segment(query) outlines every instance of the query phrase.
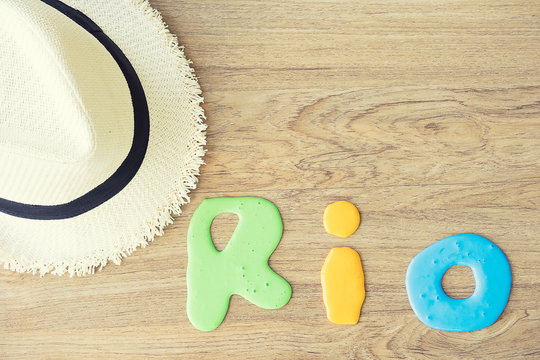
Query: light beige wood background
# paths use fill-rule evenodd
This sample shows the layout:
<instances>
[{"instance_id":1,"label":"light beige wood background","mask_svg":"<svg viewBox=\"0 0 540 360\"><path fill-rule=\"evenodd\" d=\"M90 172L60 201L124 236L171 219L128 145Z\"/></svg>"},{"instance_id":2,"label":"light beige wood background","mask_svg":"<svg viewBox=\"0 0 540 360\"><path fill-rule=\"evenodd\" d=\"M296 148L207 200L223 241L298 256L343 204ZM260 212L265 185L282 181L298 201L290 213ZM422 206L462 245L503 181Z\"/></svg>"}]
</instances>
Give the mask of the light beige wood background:
<instances>
[{"instance_id":1,"label":"light beige wood background","mask_svg":"<svg viewBox=\"0 0 540 360\"><path fill-rule=\"evenodd\" d=\"M98 274L84 278L39 277L0 271L0 353L2 358L136 358L237 359L500 358L540 358L540 212L540 3L536 0L410 0L358 1L268 0L194 1L152 0L152 4L162 12L172 31L178 34L200 78L208 120L208 152L199 185L183 215L157 241L126 259L121 266L110 265ZM294 294L289 304L280 310L262 310L234 296L226 320L217 330L206 334L193 329L186 316L186 230L193 211L205 197L256 195L273 201L281 211L286 231L270 262L274 269L291 282ZM467 232L479 233L499 245L511 261L514 282L509 304L499 320L489 328L471 333L438 332L421 324L410 309L404 285L405 272L411 258L428 245L447 236ZM348 245L361 253L368 294L357 326L336 326L326 321L318 273L329 249ZM362 225L352 237L340 240L324 233L321 218L325 205L341 198L355 203L362 213ZM472 276L457 270L445 278L445 286L451 295L464 296L474 288ZM218 247L223 247L234 227L234 217L219 217L213 229Z\"/></svg>"}]
</instances>

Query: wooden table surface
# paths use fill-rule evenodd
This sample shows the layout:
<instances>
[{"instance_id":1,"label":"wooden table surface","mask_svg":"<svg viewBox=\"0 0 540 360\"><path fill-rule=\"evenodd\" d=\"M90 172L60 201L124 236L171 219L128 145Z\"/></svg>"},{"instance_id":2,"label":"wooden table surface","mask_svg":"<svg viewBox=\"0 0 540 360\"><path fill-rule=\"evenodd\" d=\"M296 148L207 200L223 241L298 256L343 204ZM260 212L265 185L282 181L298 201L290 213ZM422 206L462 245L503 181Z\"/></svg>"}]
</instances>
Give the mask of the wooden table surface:
<instances>
[{"instance_id":1,"label":"wooden table surface","mask_svg":"<svg viewBox=\"0 0 540 360\"><path fill-rule=\"evenodd\" d=\"M174 33L178 34L200 78L208 121L208 151L198 187L183 214L151 245L138 251L119 266L110 264L102 272L83 278L23 275L0 270L0 358L252 359L485 358L540 358L540 55L540 3L536 0L405 0L365 1L263 0L198 1L152 0ZM220 196L261 196L275 203L281 212L286 231L269 264L292 284L293 295L288 305L278 310L263 310L234 295L226 320L214 332L204 333L193 328L186 317L186 230L193 212L204 198ZM409 261L423 248L449 235L470 232L480 234L495 242L508 256L514 277L509 303L499 320L488 328L470 333L443 332L428 328L416 318L408 302L404 280ZM350 246L361 254L368 292L358 325L337 327L326 319L320 283L320 268L330 248ZM321 216L326 204L341 199L353 202L361 210L362 222L357 232L346 240L325 234ZM467 296L474 287L471 273L460 269L445 276L444 286L452 296ZM223 248L237 220L226 215L217 217L213 230L218 248Z\"/></svg>"}]
</instances>

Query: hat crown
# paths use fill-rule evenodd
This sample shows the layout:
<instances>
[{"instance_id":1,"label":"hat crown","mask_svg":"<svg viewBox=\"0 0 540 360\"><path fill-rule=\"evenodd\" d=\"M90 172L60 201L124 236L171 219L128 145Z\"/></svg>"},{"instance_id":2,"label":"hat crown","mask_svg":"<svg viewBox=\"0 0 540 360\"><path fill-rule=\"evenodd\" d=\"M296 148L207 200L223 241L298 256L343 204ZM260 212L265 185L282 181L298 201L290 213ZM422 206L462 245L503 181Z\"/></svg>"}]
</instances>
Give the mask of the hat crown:
<instances>
[{"instance_id":1,"label":"hat crown","mask_svg":"<svg viewBox=\"0 0 540 360\"><path fill-rule=\"evenodd\" d=\"M66 33L69 28L65 22L56 22L46 21L42 14L37 14L23 2L1 1L0 6L1 19L0 28L4 44L0 49L0 61L3 65L0 71L0 91L3 110L0 114L0 145L3 151L11 151L19 154L63 162L71 162L80 160L89 156L95 147L92 125L81 92L79 59L79 54L84 54L85 42L75 42L72 35Z\"/></svg>"},{"instance_id":2,"label":"hat crown","mask_svg":"<svg viewBox=\"0 0 540 360\"><path fill-rule=\"evenodd\" d=\"M0 34L2 41L0 48L0 130L0 167L10 171L11 177L0 177L0 198L20 202L38 204L55 204L69 201L87 192L105 180L119 167L131 147L133 135L133 107L127 82L117 63L107 50L92 34L56 9L38 0L0 0ZM86 185L68 186L61 191L51 191L60 184L66 183L81 184L80 177L86 175Z\"/></svg>"}]
</instances>

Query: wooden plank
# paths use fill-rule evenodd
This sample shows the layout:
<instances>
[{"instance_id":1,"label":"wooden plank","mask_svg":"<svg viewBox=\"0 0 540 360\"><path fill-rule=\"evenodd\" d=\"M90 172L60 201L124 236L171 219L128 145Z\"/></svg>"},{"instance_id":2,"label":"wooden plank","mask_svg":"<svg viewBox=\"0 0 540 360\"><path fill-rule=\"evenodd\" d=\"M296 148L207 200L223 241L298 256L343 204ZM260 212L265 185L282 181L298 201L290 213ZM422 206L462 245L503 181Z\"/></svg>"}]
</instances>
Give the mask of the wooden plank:
<instances>
[{"instance_id":1,"label":"wooden plank","mask_svg":"<svg viewBox=\"0 0 540 360\"><path fill-rule=\"evenodd\" d=\"M537 85L538 65L540 61L539 42L540 7L536 0L501 1L495 0L470 1L466 0L437 1L417 0L393 1L301 1L251 1L247 0L214 2L157 0L152 3L164 13L164 17L186 46L188 55L193 59L205 90L244 90L321 88L335 90L360 86L432 85L476 87L480 84L490 86Z\"/></svg>"},{"instance_id":2,"label":"wooden plank","mask_svg":"<svg viewBox=\"0 0 540 360\"><path fill-rule=\"evenodd\" d=\"M369 89L353 89L341 92L317 90L296 91L207 92L207 111L210 125L207 161L216 165L205 169L215 186L211 189L232 191L287 188L287 189L370 186L438 184L519 181L538 179L540 174L540 141L539 87L485 89L462 88L458 89L406 87Z\"/></svg>"}]
</instances>

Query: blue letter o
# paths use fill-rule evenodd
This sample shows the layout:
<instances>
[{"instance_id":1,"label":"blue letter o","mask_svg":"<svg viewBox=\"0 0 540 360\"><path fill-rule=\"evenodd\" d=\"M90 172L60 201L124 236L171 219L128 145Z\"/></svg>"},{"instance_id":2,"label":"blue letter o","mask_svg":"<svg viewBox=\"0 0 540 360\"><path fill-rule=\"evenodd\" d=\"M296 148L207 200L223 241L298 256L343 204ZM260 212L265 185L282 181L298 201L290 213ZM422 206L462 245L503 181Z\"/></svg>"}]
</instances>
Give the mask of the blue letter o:
<instances>
[{"instance_id":1,"label":"blue letter o","mask_svg":"<svg viewBox=\"0 0 540 360\"><path fill-rule=\"evenodd\" d=\"M487 327L496 321L506 306L509 296L511 285L511 272L508 260L502 251L494 244L486 238L472 234L460 234L443 239L426 248L414 257L408 267L406 278L406 287L411 306L417 317L426 325L439 330L464 332L477 330ZM471 268L475 278L476 287L473 294L469 298L463 299L454 299L447 296L442 289L441 280L446 271L453 265L463 265Z\"/></svg>"}]
</instances>

